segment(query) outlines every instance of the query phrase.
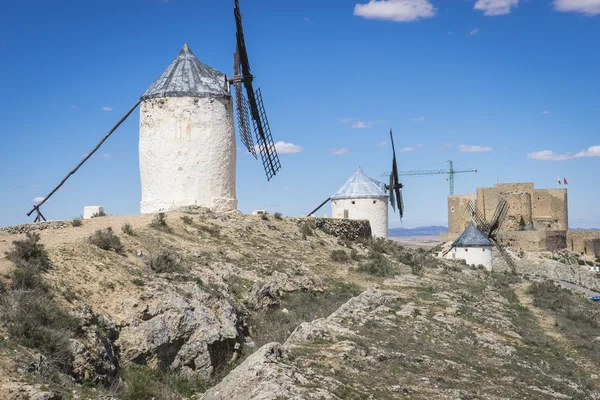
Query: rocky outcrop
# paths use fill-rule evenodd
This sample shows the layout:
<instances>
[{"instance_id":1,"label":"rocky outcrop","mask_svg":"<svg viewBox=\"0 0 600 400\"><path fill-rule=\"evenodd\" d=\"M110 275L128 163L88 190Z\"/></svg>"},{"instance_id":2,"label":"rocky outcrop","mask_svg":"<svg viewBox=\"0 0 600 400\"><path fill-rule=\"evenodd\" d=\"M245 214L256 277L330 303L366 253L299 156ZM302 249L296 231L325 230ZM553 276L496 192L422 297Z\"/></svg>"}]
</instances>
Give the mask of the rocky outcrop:
<instances>
[{"instance_id":1,"label":"rocky outcrop","mask_svg":"<svg viewBox=\"0 0 600 400\"><path fill-rule=\"evenodd\" d=\"M117 344L120 348L122 361L153 365L165 369L179 370L190 376L209 380L215 367L229 361L237 349L245 334L245 327L237 309L221 296L208 293L194 283L179 284L176 290L153 288L147 289L140 299L134 298L125 301L123 305L125 314L130 317L123 323Z\"/></svg>"}]
</instances>

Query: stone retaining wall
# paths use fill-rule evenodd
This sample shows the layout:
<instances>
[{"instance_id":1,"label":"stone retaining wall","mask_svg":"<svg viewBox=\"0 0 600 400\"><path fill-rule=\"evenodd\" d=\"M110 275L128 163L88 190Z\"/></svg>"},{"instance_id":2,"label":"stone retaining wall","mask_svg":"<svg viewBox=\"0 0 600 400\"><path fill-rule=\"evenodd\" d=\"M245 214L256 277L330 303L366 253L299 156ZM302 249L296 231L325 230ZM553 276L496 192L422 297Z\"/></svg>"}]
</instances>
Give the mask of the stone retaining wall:
<instances>
[{"instance_id":1,"label":"stone retaining wall","mask_svg":"<svg viewBox=\"0 0 600 400\"><path fill-rule=\"evenodd\" d=\"M372 233L370 224L368 220L331 219L329 218L309 218L308 221L313 222L317 228L337 237L346 238L353 240L360 238L366 238L371 237Z\"/></svg>"},{"instance_id":2,"label":"stone retaining wall","mask_svg":"<svg viewBox=\"0 0 600 400\"><path fill-rule=\"evenodd\" d=\"M545 251L558 251L566 248L567 240L567 231L500 231L497 236L501 244L507 246L517 249L536 252Z\"/></svg>"},{"instance_id":3,"label":"stone retaining wall","mask_svg":"<svg viewBox=\"0 0 600 400\"><path fill-rule=\"evenodd\" d=\"M43 222L28 224L18 225L0 228L0 234L25 234L25 233L38 231L50 229L62 229L73 226L70 222L64 221L51 221L47 222Z\"/></svg>"}]
</instances>

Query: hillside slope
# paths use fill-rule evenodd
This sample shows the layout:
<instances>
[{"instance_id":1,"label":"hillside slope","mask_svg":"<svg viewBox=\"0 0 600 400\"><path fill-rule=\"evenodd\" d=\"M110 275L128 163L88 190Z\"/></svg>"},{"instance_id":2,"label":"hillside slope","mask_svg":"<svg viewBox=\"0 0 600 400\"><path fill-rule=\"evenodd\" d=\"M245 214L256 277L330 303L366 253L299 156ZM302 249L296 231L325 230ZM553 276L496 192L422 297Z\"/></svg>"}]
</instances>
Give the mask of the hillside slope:
<instances>
[{"instance_id":1,"label":"hillside slope","mask_svg":"<svg viewBox=\"0 0 600 400\"><path fill-rule=\"evenodd\" d=\"M13 242L25 236L0 234L1 313L0 344L0 399L44 398L163 399L197 398L212 399L295 399L488 398L600 398L594 367L600 360L600 345L595 334L599 318L597 308L580 295L504 273L489 273L457 263L439 260L427 252L404 249L386 241L347 240L327 234L305 219L216 214L200 208L168 213L162 221L155 215L95 218L78 227L40 231L41 241L51 263L38 274L43 282L17 286L31 261L16 257ZM41 340L26 340L13 334L26 320L15 315L43 316ZM65 338L61 346L48 346L57 328ZM59 308L55 309L28 300L34 294ZM105 228L99 242L91 244L88 237ZM70 317L46 318L62 309ZM96 244L111 246L119 251L100 249Z\"/></svg>"}]
</instances>

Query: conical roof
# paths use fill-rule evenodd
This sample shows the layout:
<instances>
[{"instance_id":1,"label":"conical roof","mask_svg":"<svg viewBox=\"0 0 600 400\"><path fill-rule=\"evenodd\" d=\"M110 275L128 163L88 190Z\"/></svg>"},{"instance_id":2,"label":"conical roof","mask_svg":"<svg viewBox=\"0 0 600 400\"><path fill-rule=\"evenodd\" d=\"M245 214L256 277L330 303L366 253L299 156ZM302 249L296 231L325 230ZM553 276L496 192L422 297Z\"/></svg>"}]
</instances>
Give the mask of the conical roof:
<instances>
[{"instance_id":1,"label":"conical roof","mask_svg":"<svg viewBox=\"0 0 600 400\"><path fill-rule=\"evenodd\" d=\"M485 247L492 246L492 244L488 238L478 229L471 222L467 229L453 242L452 247Z\"/></svg>"},{"instance_id":2,"label":"conical roof","mask_svg":"<svg viewBox=\"0 0 600 400\"><path fill-rule=\"evenodd\" d=\"M378 183L366 175L359 166L357 170L354 174L331 198L332 200L341 199L368 198L380 198L388 196Z\"/></svg>"},{"instance_id":3,"label":"conical roof","mask_svg":"<svg viewBox=\"0 0 600 400\"><path fill-rule=\"evenodd\" d=\"M200 97L223 98L230 96L227 86L227 79L225 74L201 63L192 52L187 43L186 43L175 60L171 64L153 84L148 89L140 99L145 100L153 98L174 97Z\"/></svg>"}]
</instances>

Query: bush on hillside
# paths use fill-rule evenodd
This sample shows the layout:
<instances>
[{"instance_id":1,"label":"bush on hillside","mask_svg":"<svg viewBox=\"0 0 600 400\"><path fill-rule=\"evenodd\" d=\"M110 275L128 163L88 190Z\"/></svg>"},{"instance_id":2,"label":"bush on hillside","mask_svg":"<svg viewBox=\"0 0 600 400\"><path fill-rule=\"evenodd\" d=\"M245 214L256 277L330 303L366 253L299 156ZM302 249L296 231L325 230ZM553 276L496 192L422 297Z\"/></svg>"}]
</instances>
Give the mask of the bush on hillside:
<instances>
[{"instance_id":1,"label":"bush on hillside","mask_svg":"<svg viewBox=\"0 0 600 400\"><path fill-rule=\"evenodd\" d=\"M114 250L118 252L122 251L123 247L119 237L115 235L111 227L104 229L98 230L91 235L88 239L89 242L94 245L101 249L106 250Z\"/></svg>"},{"instance_id":2,"label":"bush on hillside","mask_svg":"<svg viewBox=\"0 0 600 400\"><path fill-rule=\"evenodd\" d=\"M333 250L330 255L330 259L333 261L338 262L347 262L349 259L348 254L343 250Z\"/></svg>"}]
</instances>

